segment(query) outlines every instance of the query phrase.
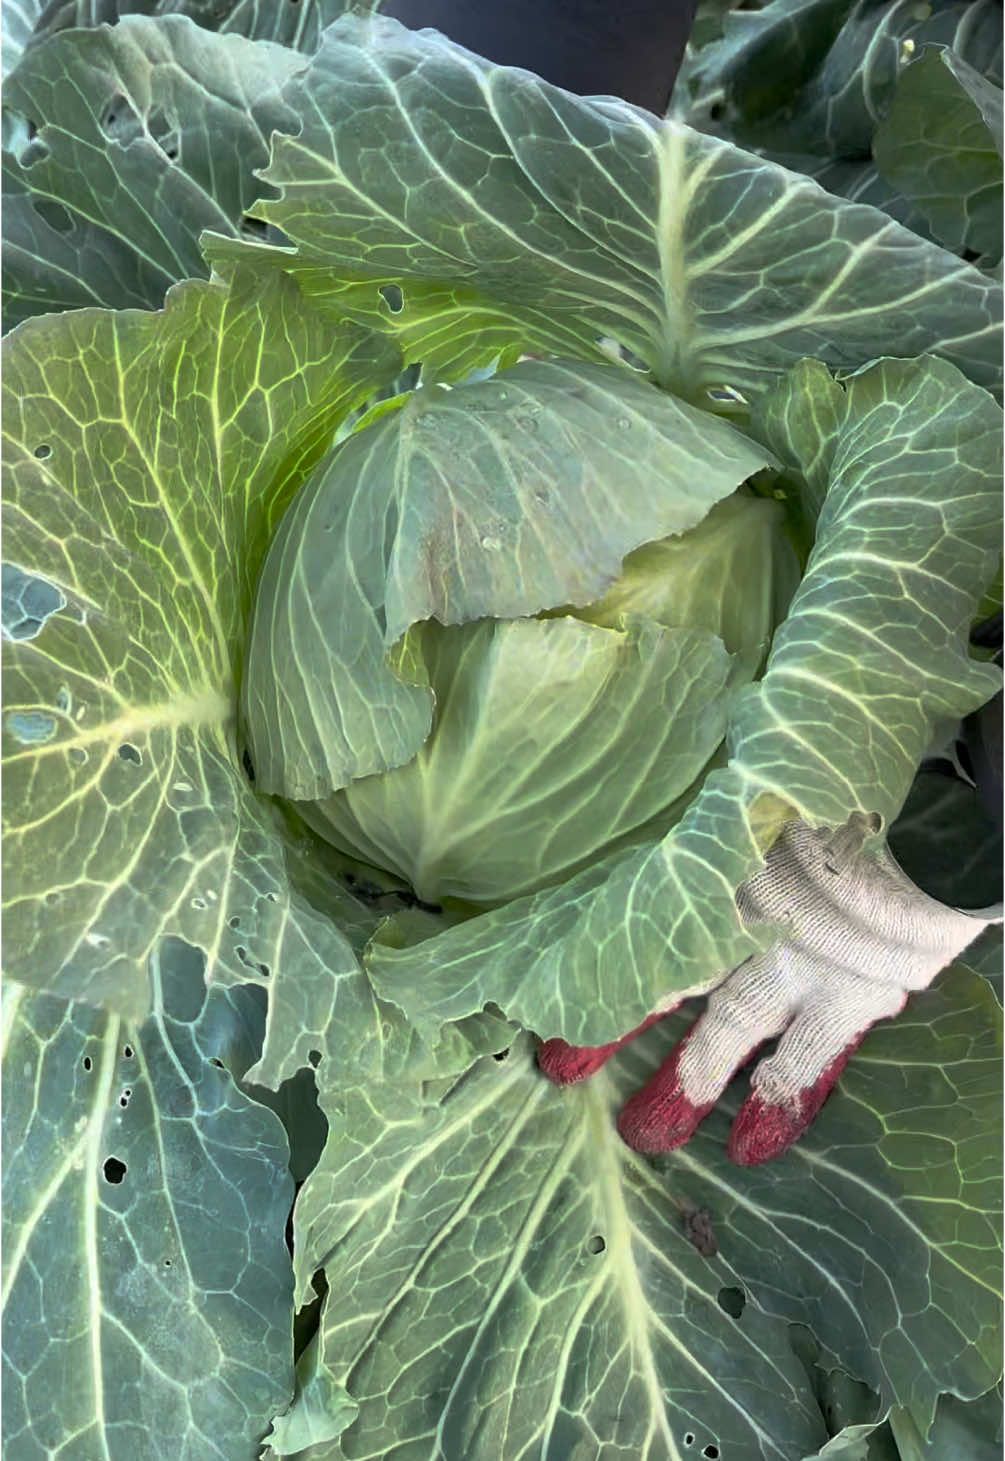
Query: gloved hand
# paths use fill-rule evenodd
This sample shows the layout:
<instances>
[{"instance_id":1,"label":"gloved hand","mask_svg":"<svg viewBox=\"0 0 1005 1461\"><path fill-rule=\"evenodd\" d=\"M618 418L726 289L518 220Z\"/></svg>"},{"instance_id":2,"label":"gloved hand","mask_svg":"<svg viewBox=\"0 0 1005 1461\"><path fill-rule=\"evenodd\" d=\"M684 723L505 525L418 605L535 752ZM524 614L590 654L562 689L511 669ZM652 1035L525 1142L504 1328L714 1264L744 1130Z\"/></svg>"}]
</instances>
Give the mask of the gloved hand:
<instances>
[{"instance_id":1,"label":"gloved hand","mask_svg":"<svg viewBox=\"0 0 1005 1461\"><path fill-rule=\"evenodd\" d=\"M793 929L789 938L734 969L710 995L706 1010L653 1077L624 1107L617 1127L629 1146L646 1153L667 1152L688 1141L736 1072L765 1040L781 1035L776 1051L755 1068L750 1093L732 1127L727 1154L737 1164L754 1165L782 1154L809 1126L833 1088L849 1058L875 1021L900 1013L910 992L923 988L991 922L1000 921L1000 908L968 913L942 905L915 887L884 848L877 856L861 852L869 823L860 813L836 833L790 821L768 853L764 867L738 890L737 905L744 922L782 922ZM617 1050L678 1006L679 998L619 1041L600 1047L575 1047L558 1038L545 1041L538 1051L538 1065L550 1079L562 1085L594 1074Z\"/></svg>"}]
</instances>

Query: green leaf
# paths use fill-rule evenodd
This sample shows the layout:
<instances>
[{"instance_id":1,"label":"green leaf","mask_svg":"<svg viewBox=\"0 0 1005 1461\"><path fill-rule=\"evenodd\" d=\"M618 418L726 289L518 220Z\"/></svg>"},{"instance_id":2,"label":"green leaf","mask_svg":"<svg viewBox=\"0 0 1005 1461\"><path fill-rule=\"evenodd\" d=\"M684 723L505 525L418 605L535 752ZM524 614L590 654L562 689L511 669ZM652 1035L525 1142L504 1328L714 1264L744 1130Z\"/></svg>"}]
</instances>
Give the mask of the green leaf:
<instances>
[{"instance_id":1,"label":"green leaf","mask_svg":"<svg viewBox=\"0 0 1005 1461\"><path fill-rule=\"evenodd\" d=\"M319 53L284 93L305 123L298 137L277 137L265 179L282 193L252 210L284 231L296 252L207 239L207 253L219 268L231 256L294 272L317 301L400 335L405 356L444 371L470 365L475 336L483 357L511 348L596 360L607 336L629 348L663 386L700 404L725 383L744 393L763 391L788 366L806 355L852 370L885 351L894 337L902 354L940 353L991 390L1000 382L999 288L975 270L869 210L823 193L806 179L674 121L664 122L616 100L574 97L523 72L492 65L428 31L413 34L388 18L346 16L327 31ZM395 313L379 293L380 286L400 288L404 302Z\"/></svg>"},{"instance_id":2,"label":"green leaf","mask_svg":"<svg viewBox=\"0 0 1005 1461\"><path fill-rule=\"evenodd\" d=\"M235 727L238 681L254 584L274 525L343 417L398 365L351 326L339 335L303 309L291 281L244 281L229 289L193 282L173 291L162 314L84 312L27 322L6 339L4 352L5 558L49 584L66 603L35 637L5 645L5 956L8 973L35 988L101 1005L128 1019L142 1019L149 1003L148 957L165 934L174 933L207 951L209 980L256 983L281 970L280 1003L289 995L305 1022L286 1050L305 1062L312 1030L331 1021L333 997L348 1000L345 1053L366 1058L374 1005L350 945L323 913L290 887L285 830L276 812L248 786Z\"/></svg>"},{"instance_id":3,"label":"green leaf","mask_svg":"<svg viewBox=\"0 0 1005 1461\"><path fill-rule=\"evenodd\" d=\"M1001 925L989 927L966 951L966 965L985 977L995 992L999 1003L1003 1003L1003 931Z\"/></svg>"},{"instance_id":4,"label":"green leaf","mask_svg":"<svg viewBox=\"0 0 1005 1461\"><path fill-rule=\"evenodd\" d=\"M346 1390L332 1379L331 1370L324 1358L323 1336L319 1334L313 1338L297 1364L297 1385L295 1397L291 1408L275 1419L272 1430L268 1436L264 1456L269 1461L274 1457L289 1457L312 1447L336 1440L345 1428L355 1420L359 1409Z\"/></svg>"},{"instance_id":5,"label":"green leaf","mask_svg":"<svg viewBox=\"0 0 1005 1461\"><path fill-rule=\"evenodd\" d=\"M250 39L270 41L305 52L314 52L324 28L346 11L364 12L376 7L377 0L297 0L293 3L276 4L262 0L64 0L57 5L47 4L44 24L37 28L36 34L45 37L67 29L115 23L129 13L185 15L209 31L246 36Z\"/></svg>"},{"instance_id":6,"label":"green leaf","mask_svg":"<svg viewBox=\"0 0 1005 1461\"><path fill-rule=\"evenodd\" d=\"M805 174L830 192L851 202L868 205L882 211L923 239L932 243L937 242L924 215L881 174L871 158L841 159L822 158L816 155L784 153L772 153L772 160L781 166Z\"/></svg>"},{"instance_id":7,"label":"green leaf","mask_svg":"<svg viewBox=\"0 0 1005 1461\"><path fill-rule=\"evenodd\" d=\"M93 305L157 307L171 283L208 274L197 242L203 228L237 236L244 214L263 189L254 172L267 162L272 130L296 130L297 116L282 99L282 85L305 61L297 51L208 32L182 16L132 17L113 27L67 32L31 48L5 86L5 105L37 128L32 140L5 156L4 291L7 326L36 313Z\"/></svg>"},{"instance_id":8,"label":"green leaf","mask_svg":"<svg viewBox=\"0 0 1005 1461\"><path fill-rule=\"evenodd\" d=\"M925 45L952 46L963 61L1001 86L1002 48L1000 5L991 0L946 0L911 5L896 0L775 0L750 11L733 10L725 19L723 40L705 48L691 72L691 88L698 93L721 92L723 98L717 113L722 125L739 143L778 152L804 152L832 158L867 158L875 130L893 103L902 66Z\"/></svg>"},{"instance_id":9,"label":"green leaf","mask_svg":"<svg viewBox=\"0 0 1005 1461\"><path fill-rule=\"evenodd\" d=\"M425 669L406 645L387 659L409 627L427 618L454 625L485 617L516 618L547 608L596 601L618 574L624 556L640 544L691 528L747 477L774 458L729 425L612 366L529 361L491 379L452 389L414 391L403 407L350 436L315 475L280 526L259 585L244 682L243 712L260 787L302 801L317 799L357 778L400 765L413 757L429 735L433 706Z\"/></svg>"},{"instance_id":10,"label":"green leaf","mask_svg":"<svg viewBox=\"0 0 1005 1461\"><path fill-rule=\"evenodd\" d=\"M512 1018L539 1033L583 1044L601 1044L629 1030L673 991L705 989L780 932L740 927L734 891L755 870L786 816L798 815L813 825L841 826L856 809L893 821L903 803L938 716L959 716L987 700L1000 685L996 668L969 660L966 643L973 610L996 567L1001 530L1000 413L991 399L943 361L881 362L837 387L820 364L809 361L791 373L765 402L759 424L773 450L797 468L828 460L830 482L805 576L775 640L765 677L740 693L730 719L728 769L712 771L681 822L657 845L601 862L559 886L490 911L405 952L374 945L367 962L377 993L399 1005L422 1032L476 1011L492 998Z\"/></svg>"},{"instance_id":11,"label":"green leaf","mask_svg":"<svg viewBox=\"0 0 1005 1461\"><path fill-rule=\"evenodd\" d=\"M941 902L957 908L985 908L1002 900L1002 833L984 810L977 790L954 776L934 770L922 770L916 778L902 810L889 835L889 846L898 862L918 886Z\"/></svg>"},{"instance_id":12,"label":"green leaf","mask_svg":"<svg viewBox=\"0 0 1005 1461\"><path fill-rule=\"evenodd\" d=\"M10 0L2 8L2 47L0 51L2 58L2 75L5 80L18 63L30 39L42 9L42 0Z\"/></svg>"},{"instance_id":13,"label":"green leaf","mask_svg":"<svg viewBox=\"0 0 1005 1461\"><path fill-rule=\"evenodd\" d=\"M311 1272L323 1264L331 1293L321 1323L335 1375L360 1407L358 1419L315 1461L387 1455L574 1455L679 1460L715 1443L723 1456L785 1460L814 1453L828 1436L807 1378L789 1343L789 1324L806 1324L819 1339L824 1366L840 1365L927 1424L942 1388L977 1396L993 1382L998 1362L1000 1260L994 1217L1000 1198L1000 1136L995 1129L1001 1082L995 1004L983 981L956 969L914 1002L899 1022L871 1034L808 1136L779 1162L739 1173L725 1158L724 1137L746 1083L739 1081L686 1148L652 1163L620 1143L614 1112L687 1028L687 1016L670 1017L584 1085L558 1090L536 1072L529 1041L521 1041L503 1064L486 1060L457 1082L411 1094L393 1086L350 1092L329 1113L331 1136L321 1164L301 1193L295 1215L298 1293L307 1295ZM693 1206L709 1211L718 1251L705 1257L688 1240L684 1218Z\"/></svg>"},{"instance_id":14,"label":"green leaf","mask_svg":"<svg viewBox=\"0 0 1005 1461\"><path fill-rule=\"evenodd\" d=\"M1002 1408L1001 1384L981 1397L967 1403L950 1394L941 1397L932 1430L924 1437L909 1414L896 1409L891 1413L890 1421L901 1461L996 1461L1001 1454Z\"/></svg>"},{"instance_id":15,"label":"green leaf","mask_svg":"<svg viewBox=\"0 0 1005 1461\"><path fill-rule=\"evenodd\" d=\"M254 1461L270 1417L291 1395L292 1272L283 1234L293 1194L285 1135L273 1114L241 1094L221 1060L255 1017L243 991L204 990L202 957L180 941L168 940L151 962L155 1001L149 1018L136 1028L81 1004L36 994L7 978L4 988L3 1134L4 1455L30 1461L55 1454L103 1457L108 1461L174 1461L185 1455L216 1461Z\"/></svg>"},{"instance_id":16,"label":"green leaf","mask_svg":"<svg viewBox=\"0 0 1005 1461\"><path fill-rule=\"evenodd\" d=\"M966 249L996 262L1002 255L1002 91L948 49L932 47L902 71L891 109L876 131L872 151L881 174L922 212L941 243L958 253Z\"/></svg>"}]
</instances>

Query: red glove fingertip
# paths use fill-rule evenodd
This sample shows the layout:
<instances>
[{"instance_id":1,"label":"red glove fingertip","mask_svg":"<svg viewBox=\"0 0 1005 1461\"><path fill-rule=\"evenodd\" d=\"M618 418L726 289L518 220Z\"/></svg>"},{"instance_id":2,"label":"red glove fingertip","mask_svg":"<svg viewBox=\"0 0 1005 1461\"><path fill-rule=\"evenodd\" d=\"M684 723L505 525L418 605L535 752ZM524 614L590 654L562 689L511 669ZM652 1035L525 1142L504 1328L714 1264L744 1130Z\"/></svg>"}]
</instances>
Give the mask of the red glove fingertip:
<instances>
[{"instance_id":1,"label":"red glove fingertip","mask_svg":"<svg viewBox=\"0 0 1005 1461\"><path fill-rule=\"evenodd\" d=\"M668 1009L650 1015L640 1025L618 1040L601 1046L575 1046L560 1038L547 1039L538 1047L537 1062L542 1072L555 1084L564 1085L575 1083L593 1075L618 1051L672 1011Z\"/></svg>"},{"instance_id":2,"label":"red glove fingertip","mask_svg":"<svg viewBox=\"0 0 1005 1461\"><path fill-rule=\"evenodd\" d=\"M803 1114L802 1106L769 1105L752 1094L744 1104L734 1121L727 1145L727 1157L736 1164L746 1166L758 1165L784 1154L809 1126L814 1116Z\"/></svg>"},{"instance_id":3,"label":"red glove fingertip","mask_svg":"<svg viewBox=\"0 0 1005 1461\"><path fill-rule=\"evenodd\" d=\"M542 1072L555 1084L564 1085L577 1082L595 1074L617 1049L617 1042L597 1047L575 1046L559 1038L553 1038L541 1043L537 1053L537 1063Z\"/></svg>"},{"instance_id":4,"label":"red glove fingertip","mask_svg":"<svg viewBox=\"0 0 1005 1461\"><path fill-rule=\"evenodd\" d=\"M735 1118L727 1145L727 1155L735 1164L747 1166L757 1165L783 1155L807 1130L832 1092L851 1056L858 1048L869 1031L862 1031L828 1066L813 1085L802 1089L793 1103L767 1103L753 1089Z\"/></svg>"},{"instance_id":5,"label":"red glove fingertip","mask_svg":"<svg viewBox=\"0 0 1005 1461\"><path fill-rule=\"evenodd\" d=\"M715 1106L715 1100L702 1105L695 1105L686 1095L678 1077L680 1062L691 1035L682 1040L650 1081L625 1104L618 1122L618 1131L628 1145L641 1153L654 1155L671 1151L687 1142L701 1122Z\"/></svg>"}]
</instances>

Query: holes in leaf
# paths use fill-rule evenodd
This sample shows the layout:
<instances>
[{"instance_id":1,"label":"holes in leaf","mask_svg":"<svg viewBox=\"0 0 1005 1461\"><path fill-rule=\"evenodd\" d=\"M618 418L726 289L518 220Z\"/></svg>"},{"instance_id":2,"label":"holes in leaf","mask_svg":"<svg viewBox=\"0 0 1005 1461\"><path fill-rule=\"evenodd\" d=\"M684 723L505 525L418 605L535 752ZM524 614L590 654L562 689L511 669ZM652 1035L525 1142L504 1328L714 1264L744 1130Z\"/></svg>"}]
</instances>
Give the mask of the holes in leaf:
<instances>
[{"instance_id":1,"label":"holes in leaf","mask_svg":"<svg viewBox=\"0 0 1005 1461\"><path fill-rule=\"evenodd\" d=\"M396 314L403 310L404 302L403 293L400 287L396 285L383 285L378 288L380 294L391 313Z\"/></svg>"},{"instance_id":2,"label":"holes in leaf","mask_svg":"<svg viewBox=\"0 0 1005 1461\"><path fill-rule=\"evenodd\" d=\"M237 946L235 951L238 958L245 967L259 974L264 978L269 978L271 973L269 966L263 963L259 963L249 956L247 948L243 946Z\"/></svg>"},{"instance_id":3,"label":"holes in leaf","mask_svg":"<svg viewBox=\"0 0 1005 1461\"><path fill-rule=\"evenodd\" d=\"M588 1253L595 1256L603 1253L606 1249L606 1242L602 1235L597 1234L590 1237L587 1241L586 1246Z\"/></svg>"},{"instance_id":4,"label":"holes in leaf","mask_svg":"<svg viewBox=\"0 0 1005 1461\"><path fill-rule=\"evenodd\" d=\"M509 1048L493 1053L493 1059L499 1062L505 1061L509 1054L510 1053Z\"/></svg>"},{"instance_id":5,"label":"holes in leaf","mask_svg":"<svg viewBox=\"0 0 1005 1461\"><path fill-rule=\"evenodd\" d=\"M251 759L246 747L242 754L242 765L250 783L254 785L255 779L255 774Z\"/></svg>"},{"instance_id":6,"label":"holes in leaf","mask_svg":"<svg viewBox=\"0 0 1005 1461\"><path fill-rule=\"evenodd\" d=\"M5 637L15 640L34 638L40 631L43 626L43 621L32 617L24 617L11 629L4 628Z\"/></svg>"},{"instance_id":7,"label":"holes in leaf","mask_svg":"<svg viewBox=\"0 0 1005 1461\"><path fill-rule=\"evenodd\" d=\"M706 1444L700 1454L707 1461L719 1461L720 1455L720 1450L717 1442L712 1441ZM694 1433L688 1432L683 1437L683 1445L687 1448L691 1448L696 1442L696 1437Z\"/></svg>"},{"instance_id":8,"label":"holes in leaf","mask_svg":"<svg viewBox=\"0 0 1005 1461\"><path fill-rule=\"evenodd\" d=\"M103 1164L103 1173L106 1181L113 1185L121 1184L127 1170L126 1164L116 1157L108 1157Z\"/></svg>"},{"instance_id":9,"label":"holes in leaf","mask_svg":"<svg viewBox=\"0 0 1005 1461\"><path fill-rule=\"evenodd\" d=\"M716 387L707 388L706 394L713 401L726 403L747 404L747 397L733 387L724 384Z\"/></svg>"},{"instance_id":10,"label":"holes in leaf","mask_svg":"<svg viewBox=\"0 0 1005 1461\"><path fill-rule=\"evenodd\" d=\"M163 1266L167 1268L172 1267L172 1260L169 1258L165 1258L163 1261Z\"/></svg>"},{"instance_id":11,"label":"holes in leaf","mask_svg":"<svg viewBox=\"0 0 1005 1461\"><path fill-rule=\"evenodd\" d=\"M13 712L7 716L7 728L17 741L25 745L49 742L56 734L56 722L49 716L37 711L26 711L24 712Z\"/></svg>"},{"instance_id":12,"label":"holes in leaf","mask_svg":"<svg viewBox=\"0 0 1005 1461\"><path fill-rule=\"evenodd\" d=\"M230 918L229 923L230 928L235 930L239 928L240 924L240 917L236 915Z\"/></svg>"},{"instance_id":13,"label":"holes in leaf","mask_svg":"<svg viewBox=\"0 0 1005 1461\"><path fill-rule=\"evenodd\" d=\"M138 121L137 115L124 95L118 93L109 104L104 114L101 125L103 130L110 136L119 139L125 134L134 132Z\"/></svg>"},{"instance_id":14,"label":"holes in leaf","mask_svg":"<svg viewBox=\"0 0 1005 1461\"><path fill-rule=\"evenodd\" d=\"M190 901L190 906L197 911L204 911L207 906L205 900L199 897L193 897Z\"/></svg>"},{"instance_id":15,"label":"holes in leaf","mask_svg":"<svg viewBox=\"0 0 1005 1461\"><path fill-rule=\"evenodd\" d=\"M26 573L15 565L5 562L2 566L2 623L4 637L17 641L34 638L44 626L49 616L66 608L67 600L55 586L42 579Z\"/></svg>"},{"instance_id":16,"label":"holes in leaf","mask_svg":"<svg viewBox=\"0 0 1005 1461\"><path fill-rule=\"evenodd\" d=\"M38 129L36 124L23 114L12 108L4 107L1 126L2 135L2 145L5 150L11 153L17 163L23 166L31 165L27 159L36 138Z\"/></svg>"},{"instance_id":17,"label":"holes in leaf","mask_svg":"<svg viewBox=\"0 0 1005 1461\"><path fill-rule=\"evenodd\" d=\"M42 460L49 458L52 454L52 447L47 443L43 443L35 448L34 455L37 459Z\"/></svg>"},{"instance_id":18,"label":"holes in leaf","mask_svg":"<svg viewBox=\"0 0 1005 1461\"><path fill-rule=\"evenodd\" d=\"M130 1099L132 1095L132 1089L127 1087L123 1089L123 1090L119 1098L119 1104L122 1109L127 1108Z\"/></svg>"},{"instance_id":19,"label":"holes in leaf","mask_svg":"<svg viewBox=\"0 0 1005 1461\"><path fill-rule=\"evenodd\" d=\"M62 895L59 891L51 891L45 895L44 901L47 906L54 907L61 901Z\"/></svg>"},{"instance_id":20,"label":"holes in leaf","mask_svg":"<svg viewBox=\"0 0 1005 1461\"><path fill-rule=\"evenodd\" d=\"M717 1296L717 1301L720 1307L733 1319L739 1319L745 1307L746 1299L744 1292L738 1287L722 1287Z\"/></svg>"},{"instance_id":21,"label":"holes in leaf","mask_svg":"<svg viewBox=\"0 0 1005 1461\"><path fill-rule=\"evenodd\" d=\"M120 759L138 766L142 765L142 755L137 747L129 743L123 743L118 748L118 755Z\"/></svg>"},{"instance_id":22,"label":"holes in leaf","mask_svg":"<svg viewBox=\"0 0 1005 1461\"><path fill-rule=\"evenodd\" d=\"M209 1062L212 1065L220 1069L225 1069L224 1063L216 1057L210 1057Z\"/></svg>"},{"instance_id":23,"label":"holes in leaf","mask_svg":"<svg viewBox=\"0 0 1005 1461\"><path fill-rule=\"evenodd\" d=\"M18 160L20 164L25 170L50 157L50 148L44 141L33 137L24 148Z\"/></svg>"},{"instance_id":24,"label":"holes in leaf","mask_svg":"<svg viewBox=\"0 0 1005 1461\"><path fill-rule=\"evenodd\" d=\"M308 1060L311 1066L316 1069L319 1065L321 1061L321 1053L315 1049L308 1052Z\"/></svg>"},{"instance_id":25,"label":"holes in leaf","mask_svg":"<svg viewBox=\"0 0 1005 1461\"><path fill-rule=\"evenodd\" d=\"M93 1064L91 1058L88 1056L84 1056L82 1060L82 1064L85 1071L90 1072Z\"/></svg>"},{"instance_id":26,"label":"holes in leaf","mask_svg":"<svg viewBox=\"0 0 1005 1461\"><path fill-rule=\"evenodd\" d=\"M74 228L74 221L69 211L60 204L51 200L43 198L32 198L32 205L33 209L46 225L54 231L61 233L69 233Z\"/></svg>"},{"instance_id":27,"label":"holes in leaf","mask_svg":"<svg viewBox=\"0 0 1005 1461\"><path fill-rule=\"evenodd\" d=\"M123 1057L127 1059L133 1058L134 1054L133 1048L128 1044L123 1047Z\"/></svg>"},{"instance_id":28,"label":"holes in leaf","mask_svg":"<svg viewBox=\"0 0 1005 1461\"><path fill-rule=\"evenodd\" d=\"M174 161L178 158L180 149L180 137L177 119L168 116L161 108L155 108L148 115L146 121L146 130L153 141L158 144L168 159Z\"/></svg>"}]
</instances>

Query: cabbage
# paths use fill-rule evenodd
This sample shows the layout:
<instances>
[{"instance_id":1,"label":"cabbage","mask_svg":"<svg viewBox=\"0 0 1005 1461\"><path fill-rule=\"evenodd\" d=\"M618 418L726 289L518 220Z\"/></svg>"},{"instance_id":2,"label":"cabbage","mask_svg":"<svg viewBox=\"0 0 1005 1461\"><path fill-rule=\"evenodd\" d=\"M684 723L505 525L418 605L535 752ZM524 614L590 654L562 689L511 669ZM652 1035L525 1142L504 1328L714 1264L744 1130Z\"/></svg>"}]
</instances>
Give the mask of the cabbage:
<instances>
[{"instance_id":1,"label":"cabbage","mask_svg":"<svg viewBox=\"0 0 1005 1461\"><path fill-rule=\"evenodd\" d=\"M598 602L523 619L484 620L454 627L426 621L408 630L401 660L423 669L436 701L432 730L419 753L402 767L359 780L302 810L305 820L342 851L401 876L426 902L451 897L478 903L504 901L566 876L646 824L647 835L667 830L676 821L725 735L730 700L762 667L774 626L799 576L779 502L735 494L714 507L702 523L685 533L642 546L626 557L621 574Z\"/></svg>"}]
</instances>

